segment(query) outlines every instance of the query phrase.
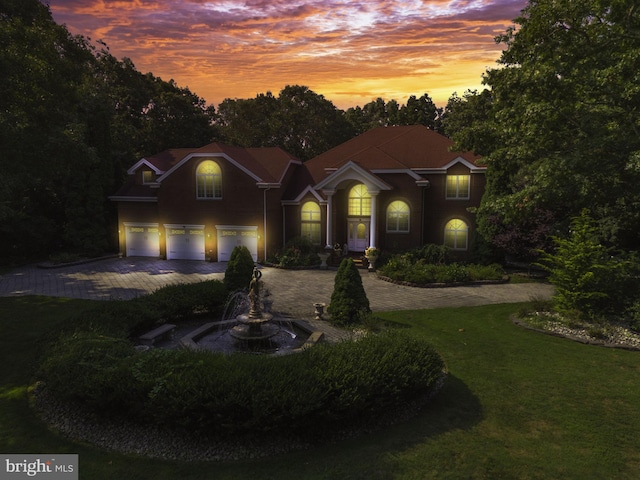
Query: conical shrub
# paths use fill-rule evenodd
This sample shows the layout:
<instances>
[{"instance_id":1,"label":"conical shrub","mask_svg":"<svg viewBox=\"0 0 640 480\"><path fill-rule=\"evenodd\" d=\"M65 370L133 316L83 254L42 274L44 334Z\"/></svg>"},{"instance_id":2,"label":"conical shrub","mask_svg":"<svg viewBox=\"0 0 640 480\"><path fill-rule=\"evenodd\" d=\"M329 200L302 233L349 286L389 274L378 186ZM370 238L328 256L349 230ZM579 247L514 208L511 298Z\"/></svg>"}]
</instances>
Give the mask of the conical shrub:
<instances>
[{"instance_id":1,"label":"conical shrub","mask_svg":"<svg viewBox=\"0 0 640 480\"><path fill-rule=\"evenodd\" d=\"M362 314L370 313L370 305L363 286L360 274L352 259L346 258L342 260L335 278L334 289L331 298L330 304L327 310L331 317L331 322L337 325L347 325L357 323L358 317Z\"/></svg>"},{"instance_id":2,"label":"conical shrub","mask_svg":"<svg viewBox=\"0 0 640 480\"><path fill-rule=\"evenodd\" d=\"M224 283L230 293L239 290L247 290L252 277L254 266L254 262L250 252L245 246L239 245L234 248L230 256L225 272Z\"/></svg>"}]
</instances>

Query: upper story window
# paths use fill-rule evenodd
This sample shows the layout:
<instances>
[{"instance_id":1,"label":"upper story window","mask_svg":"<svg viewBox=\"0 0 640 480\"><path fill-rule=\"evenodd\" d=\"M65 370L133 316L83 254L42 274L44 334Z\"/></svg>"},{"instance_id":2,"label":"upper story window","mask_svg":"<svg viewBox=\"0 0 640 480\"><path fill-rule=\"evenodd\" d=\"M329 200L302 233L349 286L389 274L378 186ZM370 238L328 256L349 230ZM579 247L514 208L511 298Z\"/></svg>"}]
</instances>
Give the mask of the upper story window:
<instances>
[{"instance_id":1,"label":"upper story window","mask_svg":"<svg viewBox=\"0 0 640 480\"><path fill-rule=\"evenodd\" d=\"M348 215L353 216L371 216L371 197L365 185L363 184L358 184L351 188L348 199Z\"/></svg>"},{"instance_id":2,"label":"upper story window","mask_svg":"<svg viewBox=\"0 0 640 480\"><path fill-rule=\"evenodd\" d=\"M222 176L220 166L215 162L211 160L205 160L198 165L196 173L197 199L217 199L222 198Z\"/></svg>"},{"instance_id":3,"label":"upper story window","mask_svg":"<svg viewBox=\"0 0 640 480\"><path fill-rule=\"evenodd\" d=\"M153 171L149 170L145 170L143 171L142 172L142 178L143 184L150 184L155 183L155 175Z\"/></svg>"},{"instance_id":4,"label":"upper story window","mask_svg":"<svg viewBox=\"0 0 640 480\"><path fill-rule=\"evenodd\" d=\"M447 175L446 184L446 199L470 199L470 175Z\"/></svg>"},{"instance_id":5,"label":"upper story window","mask_svg":"<svg viewBox=\"0 0 640 480\"><path fill-rule=\"evenodd\" d=\"M468 243L468 226L462 219L452 219L446 224L444 233L445 243L446 246L454 250L466 250Z\"/></svg>"},{"instance_id":6,"label":"upper story window","mask_svg":"<svg viewBox=\"0 0 640 480\"><path fill-rule=\"evenodd\" d=\"M302 205L301 214L301 234L303 238L307 238L313 244L318 246L321 242L321 213L319 205L315 202L309 201Z\"/></svg>"},{"instance_id":7,"label":"upper story window","mask_svg":"<svg viewBox=\"0 0 640 480\"><path fill-rule=\"evenodd\" d=\"M402 201L392 201L387 208L387 232L409 232L409 220L410 210L408 205Z\"/></svg>"}]
</instances>

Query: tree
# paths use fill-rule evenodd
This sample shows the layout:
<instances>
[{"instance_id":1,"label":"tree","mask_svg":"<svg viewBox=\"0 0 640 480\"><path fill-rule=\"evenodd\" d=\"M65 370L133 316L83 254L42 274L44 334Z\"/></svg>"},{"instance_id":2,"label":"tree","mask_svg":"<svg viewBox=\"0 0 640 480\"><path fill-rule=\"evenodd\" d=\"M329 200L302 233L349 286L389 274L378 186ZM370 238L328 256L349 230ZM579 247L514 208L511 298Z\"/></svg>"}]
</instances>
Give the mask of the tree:
<instances>
[{"instance_id":1,"label":"tree","mask_svg":"<svg viewBox=\"0 0 640 480\"><path fill-rule=\"evenodd\" d=\"M358 134L382 126L414 125L419 124L424 125L433 130L442 133L442 126L441 121L442 109L436 107L429 95L425 93L419 99L412 95L408 100L406 105L400 106L396 100L391 100L387 102L380 98L366 104L362 108L358 106L348 109L344 115L347 120Z\"/></svg>"},{"instance_id":2,"label":"tree","mask_svg":"<svg viewBox=\"0 0 640 480\"><path fill-rule=\"evenodd\" d=\"M443 134L442 122L441 124L442 110L437 107L429 95L426 93L419 98L413 95L408 98L406 105L402 106L399 113L399 124L404 125L412 125L417 124L424 125L433 130Z\"/></svg>"},{"instance_id":3,"label":"tree","mask_svg":"<svg viewBox=\"0 0 640 480\"><path fill-rule=\"evenodd\" d=\"M637 265L612 249L603 245L596 224L585 209L580 215L571 221L571 227L567 238L554 237L555 250L553 253L543 252L540 264L550 273L549 280L555 287L554 299L558 310L564 313L577 313L588 318L595 319L605 314L620 314L637 299L638 286Z\"/></svg>"},{"instance_id":4,"label":"tree","mask_svg":"<svg viewBox=\"0 0 640 480\"><path fill-rule=\"evenodd\" d=\"M98 50L84 37L71 35L65 27L55 23L47 6L36 0L0 0L0 83L3 89L0 98L0 225L0 263L37 258L61 250L93 255L103 252L116 241L113 205L107 199L117 188L134 160L170 147L200 146L211 140L214 131L212 125L213 109L188 90L153 76L140 74L129 60L118 61L108 53L106 45Z\"/></svg>"},{"instance_id":5,"label":"tree","mask_svg":"<svg viewBox=\"0 0 640 480\"><path fill-rule=\"evenodd\" d=\"M220 132L220 137L223 142L233 145L249 147L268 147L277 146L277 134L275 120L278 110L278 99L270 92L257 95L255 99L226 99L219 105L216 120L216 124Z\"/></svg>"},{"instance_id":6,"label":"tree","mask_svg":"<svg viewBox=\"0 0 640 480\"><path fill-rule=\"evenodd\" d=\"M500 59L501 67L487 71L484 80L491 89L491 105L480 105L482 98L473 98L466 111L481 112L471 125L453 134L459 148L472 149L485 154L483 161L488 165L486 193L478 213L479 229L486 238L495 238L497 234L532 223L538 212L546 212L550 231L561 231L584 207L589 207L595 220L606 235L603 241L622 248L635 249L640 248L640 92L637 75L640 68L640 12L633 3L610 0L586 0L582 2L567 0L532 0L516 21L520 28L512 28L496 40L507 45ZM535 245L522 245L528 251Z\"/></svg>"},{"instance_id":7,"label":"tree","mask_svg":"<svg viewBox=\"0 0 640 480\"><path fill-rule=\"evenodd\" d=\"M4 90L0 98L0 165L3 171L0 192L0 256L3 260L37 256L59 247L75 228L69 224L66 213L72 206L74 194L67 189L72 178L89 175L99 162L99 144L92 145L89 137L89 122L97 119L97 114L89 109L89 99L83 96L94 58L84 38L70 35L66 29L53 21L48 8L36 0L4 1L0 5L0 82ZM99 180L88 195L101 195L102 201L98 204L91 201L83 205L93 218L103 218L106 193Z\"/></svg>"},{"instance_id":8,"label":"tree","mask_svg":"<svg viewBox=\"0 0 640 480\"><path fill-rule=\"evenodd\" d=\"M335 277L334 287L329 306L327 310L331 317L331 322L340 325L349 325L357 322L359 315L363 314L370 313L370 305L363 286L360 274L352 259L344 258L341 263Z\"/></svg>"},{"instance_id":9,"label":"tree","mask_svg":"<svg viewBox=\"0 0 640 480\"><path fill-rule=\"evenodd\" d=\"M353 137L354 133L340 111L328 100L321 95L315 93L306 86L286 86L280 93L278 99L278 135L279 145L285 150L303 160L312 158Z\"/></svg>"},{"instance_id":10,"label":"tree","mask_svg":"<svg viewBox=\"0 0 640 480\"><path fill-rule=\"evenodd\" d=\"M222 141L238 146L249 147L263 147L278 146L302 160L307 160L353 137L355 133L341 111L321 95L317 94L305 86L290 85L283 88L276 99L271 93L257 95L255 99L238 100L226 99L219 105L216 125L219 127Z\"/></svg>"}]
</instances>

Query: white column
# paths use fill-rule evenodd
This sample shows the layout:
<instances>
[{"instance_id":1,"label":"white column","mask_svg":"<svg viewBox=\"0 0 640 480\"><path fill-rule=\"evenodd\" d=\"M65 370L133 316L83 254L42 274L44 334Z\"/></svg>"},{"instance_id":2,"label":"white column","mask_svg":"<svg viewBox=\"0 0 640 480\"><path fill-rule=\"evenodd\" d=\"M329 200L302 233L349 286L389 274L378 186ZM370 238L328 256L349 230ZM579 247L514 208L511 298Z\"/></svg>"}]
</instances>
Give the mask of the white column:
<instances>
[{"instance_id":1,"label":"white column","mask_svg":"<svg viewBox=\"0 0 640 480\"><path fill-rule=\"evenodd\" d=\"M369 242L371 247L376 247L377 239L376 232L377 234L377 197L380 191L373 191L375 192L368 191L371 196L371 206L370 229L370 240Z\"/></svg>"},{"instance_id":2,"label":"white column","mask_svg":"<svg viewBox=\"0 0 640 480\"><path fill-rule=\"evenodd\" d=\"M335 190L323 190L323 192L327 197L327 202L326 206L327 210L326 217L326 247L333 247L332 240L332 204L333 204L332 200L334 193L335 195Z\"/></svg>"}]
</instances>

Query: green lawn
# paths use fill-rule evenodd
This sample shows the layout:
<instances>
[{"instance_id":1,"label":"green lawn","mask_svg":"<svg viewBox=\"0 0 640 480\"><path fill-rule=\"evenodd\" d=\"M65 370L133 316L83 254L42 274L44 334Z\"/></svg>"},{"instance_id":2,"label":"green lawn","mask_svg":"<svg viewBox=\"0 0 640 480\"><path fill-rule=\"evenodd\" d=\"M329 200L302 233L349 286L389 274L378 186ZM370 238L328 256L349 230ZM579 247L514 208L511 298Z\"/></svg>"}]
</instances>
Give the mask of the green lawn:
<instances>
[{"instance_id":1,"label":"green lawn","mask_svg":"<svg viewBox=\"0 0 640 480\"><path fill-rule=\"evenodd\" d=\"M640 353L588 346L518 328L509 321L510 314L519 310L521 305L502 305L473 308L394 312L379 315L384 318L410 327L414 334L427 337L445 358L451 373L444 388L426 410L412 420L367 436L274 458L226 464L212 463L187 464L122 456L68 441L47 430L30 409L27 395L42 348L71 311L83 308L91 302L38 297L0 298L2 365L0 369L0 453L79 453L81 479L290 479L559 479L616 479L639 478L640 462Z\"/></svg>"}]
</instances>

